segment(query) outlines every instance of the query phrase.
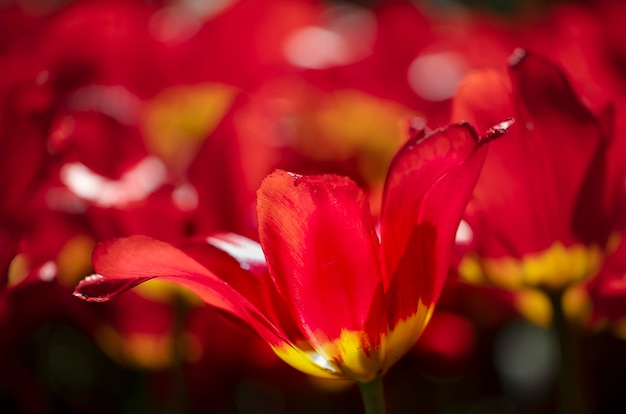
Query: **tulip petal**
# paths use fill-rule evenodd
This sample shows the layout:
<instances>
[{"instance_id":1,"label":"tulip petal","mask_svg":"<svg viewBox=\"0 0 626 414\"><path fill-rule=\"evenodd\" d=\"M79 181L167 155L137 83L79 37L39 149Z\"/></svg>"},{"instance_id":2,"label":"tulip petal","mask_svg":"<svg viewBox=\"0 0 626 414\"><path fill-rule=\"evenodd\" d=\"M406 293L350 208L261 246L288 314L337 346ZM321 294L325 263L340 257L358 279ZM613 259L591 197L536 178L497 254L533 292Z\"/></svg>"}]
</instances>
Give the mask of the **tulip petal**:
<instances>
[{"instance_id":1,"label":"tulip petal","mask_svg":"<svg viewBox=\"0 0 626 414\"><path fill-rule=\"evenodd\" d=\"M257 194L257 210L260 238L272 277L309 342L319 351L349 331L366 332L361 347L367 352L378 345L383 328L383 313L378 256L379 243L372 221L367 200L361 190L348 178L330 175L305 177L278 170L264 180ZM342 359L332 352L341 346L332 346L327 359Z\"/></svg>"},{"instance_id":2,"label":"tulip petal","mask_svg":"<svg viewBox=\"0 0 626 414\"><path fill-rule=\"evenodd\" d=\"M154 278L172 282L189 289L211 306L236 316L246 323L264 339L275 345L282 345L288 341L283 333L264 316L260 311L238 292L199 263L180 250L168 244L143 236L133 236L127 238L117 239L99 244L94 252L93 262L97 275L85 279L76 288L75 295L87 300L98 301L105 301L139 284Z\"/></svg>"},{"instance_id":3,"label":"tulip petal","mask_svg":"<svg viewBox=\"0 0 626 414\"><path fill-rule=\"evenodd\" d=\"M481 146L476 132L468 124L457 124L432 132L422 139L418 136L408 141L393 160L387 180L383 202L381 234L386 270L385 279L386 295L394 300L387 301L390 327L417 314L420 306L432 307L441 291L449 265L453 241L463 212L479 175L486 152L486 146ZM419 312L425 316L414 322L414 329L421 329L430 312ZM504 132L509 124L504 123L496 134Z\"/></svg>"},{"instance_id":4,"label":"tulip petal","mask_svg":"<svg viewBox=\"0 0 626 414\"><path fill-rule=\"evenodd\" d=\"M235 234L216 234L196 243L185 243L184 251L208 268L214 270L217 274L224 275L223 279L252 302L258 309L262 309L265 316L286 335L289 341L279 346L271 346L276 354L287 363L308 374L330 378L348 378L368 382L378 373L381 363L378 354L368 356L362 351L363 343L370 343L369 339L359 332L342 332L340 339L323 344L316 350L307 341L291 316L285 300L275 287L269 275L261 246L257 242ZM257 274L256 278L245 277L241 272L251 272ZM216 248L225 253L221 257L215 255Z\"/></svg>"},{"instance_id":5,"label":"tulip petal","mask_svg":"<svg viewBox=\"0 0 626 414\"><path fill-rule=\"evenodd\" d=\"M515 107L512 100L510 80L501 73L494 70L472 71L464 78L456 93L452 105L452 112L451 117L454 122L466 122L472 125L480 134L500 120L516 116Z\"/></svg>"},{"instance_id":6,"label":"tulip petal","mask_svg":"<svg viewBox=\"0 0 626 414\"><path fill-rule=\"evenodd\" d=\"M75 289L74 295L90 302L105 302L122 293L133 288L142 283L151 279L151 277L139 277L131 279L110 279L98 274L92 274L79 282Z\"/></svg>"},{"instance_id":7,"label":"tulip petal","mask_svg":"<svg viewBox=\"0 0 626 414\"><path fill-rule=\"evenodd\" d=\"M240 235L231 233L217 233L206 238L190 239L183 243L179 248L192 258L217 275L236 291L244 297L277 327L293 345L304 340L303 336L288 310L284 299L275 288L267 268L264 254L259 243Z\"/></svg>"},{"instance_id":8,"label":"tulip petal","mask_svg":"<svg viewBox=\"0 0 626 414\"><path fill-rule=\"evenodd\" d=\"M209 305L232 314L246 323L263 339L267 341L278 356L294 367L308 374L329 378L342 378L342 373L327 364L322 357L305 341L276 293L263 282L264 262L254 242L236 235L219 234L200 241L188 241L183 246L184 252L168 244L142 236L114 240L99 245L94 253L94 265L99 274L93 275L80 282L75 291L75 295L90 301L106 301L127 290L153 278L167 280L187 288L195 293ZM194 258L224 272L232 283L241 278L237 283L238 287L249 286L242 292L251 295L247 298L217 277ZM201 246L214 249L209 253L199 251ZM226 254L220 258L215 253L221 250Z\"/></svg>"}]
</instances>

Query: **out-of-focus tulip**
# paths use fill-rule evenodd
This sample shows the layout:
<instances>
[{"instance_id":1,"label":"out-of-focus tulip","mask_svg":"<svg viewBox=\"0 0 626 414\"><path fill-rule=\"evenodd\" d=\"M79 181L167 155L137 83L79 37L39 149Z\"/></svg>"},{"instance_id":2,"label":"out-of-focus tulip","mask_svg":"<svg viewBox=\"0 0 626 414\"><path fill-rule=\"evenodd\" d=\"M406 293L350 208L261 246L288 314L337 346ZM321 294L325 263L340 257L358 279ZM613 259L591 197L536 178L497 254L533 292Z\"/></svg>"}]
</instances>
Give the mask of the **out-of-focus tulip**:
<instances>
[{"instance_id":1,"label":"out-of-focus tulip","mask_svg":"<svg viewBox=\"0 0 626 414\"><path fill-rule=\"evenodd\" d=\"M560 346L561 362L559 369L559 407L564 412L586 412L588 403L583 380L585 376L577 348L580 338L573 322L587 322L591 307L580 286L596 275L606 258L614 249L620 227L624 184L621 166L613 165L613 121L610 108L596 115L581 101L562 70L550 61L518 49L511 58L508 78L494 71L478 72L468 76L458 92L453 105L453 119L465 119L485 128L491 118L514 116L517 122L511 130L511 140L500 140L492 145L466 213L465 247L469 250L458 266L460 276L471 283L485 283L523 293L516 297L518 308L536 322L551 326Z\"/></svg>"},{"instance_id":2,"label":"out-of-focus tulip","mask_svg":"<svg viewBox=\"0 0 626 414\"><path fill-rule=\"evenodd\" d=\"M553 292L560 292L575 283L590 277L597 271L611 245L611 236L615 230L618 211L616 203L620 188L617 182L606 174L611 171L605 163L611 139L602 122L580 102L562 72L556 66L537 56L518 51L512 60L509 80L493 72L478 72L468 77L455 98L454 120L465 119L484 129L492 119L512 115L518 122L511 130L511 140L501 140L493 145L466 214L470 234L470 252L460 264L459 272L464 279L473 282L486 282L506 288L534 287Z\"/></svg>"}]
</instances>

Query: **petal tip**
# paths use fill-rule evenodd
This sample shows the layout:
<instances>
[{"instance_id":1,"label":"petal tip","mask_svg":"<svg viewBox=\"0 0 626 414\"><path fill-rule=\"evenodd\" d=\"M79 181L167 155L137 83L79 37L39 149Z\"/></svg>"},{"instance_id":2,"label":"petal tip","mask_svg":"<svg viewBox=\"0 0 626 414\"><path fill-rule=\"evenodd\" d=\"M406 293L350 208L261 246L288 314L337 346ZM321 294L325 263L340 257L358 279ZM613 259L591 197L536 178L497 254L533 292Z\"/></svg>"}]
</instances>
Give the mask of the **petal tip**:
<instances>
[{"instance_id":1,"label":"petal tip","mask_svg":"<svg viewBox=\"0 0 626 414\"><path fill-rule=\"evenodd\" d=\"M514 118L509 118L504 120L488 129L485 134L481 137L479 141L481 145L489 142L500 137L505 134L508 130L515 122Z\"/></svg>"},{"instance_id":2,"label":"petal tip","mask_svg":"<svg viewBox=\"0 0 626 414\"><path fill-rule=\"evenodd\" d=\"M107 302L112 298L110 297L95 297L89 296L81 292L78 289L73 292L73 296L74 296L88 302L96 302L98 303Z\"/></svg>"},{"instance_id":3,"label":"petal tip","mask_svg":"<svg viewBox=\"0 0 626 414\"><path fill-rule=\"evenodd\" d=\"M101 302L109 300L102 297L94 297L88 294L85 290L89 290L92 286L96 285L106 279L106 278L98 274L93 274L86 277L79 282L75 288L73 295L74 296L86 301L91 301Z\"/></svg>"},{"instance_id":4,"label":"petal tip","mask_svg":"<svg viewBox=\"0 0 626 414\"><path fill-rule=\"evenodd\" d=\"M291 182L294 186L298 186L303 179L303 176L299 174L281 169L276 169L266 176L263 179L257 193L260 193L266 190L271 187L271 183L279 181L284 181L287 177L291 178ZM289 183L289 181L286 182Z\"/></svg>"},{"instance_id":5,"label":"petal tip","mask_svg":"<svg viewBox=\"0 0 626 414\"><path fill-rule=\"evenodd\" d=\"M78 283L72 295L88 302L107 302L119 293L129 289L139 282L118 281L112 280L99 274L93 274L86 277Z\"/></svg>"}]
</instances>

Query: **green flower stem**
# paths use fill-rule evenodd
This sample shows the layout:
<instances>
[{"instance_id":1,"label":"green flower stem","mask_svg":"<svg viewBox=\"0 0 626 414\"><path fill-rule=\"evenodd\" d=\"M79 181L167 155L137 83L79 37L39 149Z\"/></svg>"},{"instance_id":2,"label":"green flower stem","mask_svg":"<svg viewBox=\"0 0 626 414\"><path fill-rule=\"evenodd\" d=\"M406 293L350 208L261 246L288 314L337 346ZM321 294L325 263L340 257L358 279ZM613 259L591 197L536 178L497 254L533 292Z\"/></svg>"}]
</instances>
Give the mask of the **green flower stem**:
<instances>
[{"instance_id":1,"label":"green flower stem","mask_svg":"<svg viewBox=\"0 0 626 414\"><path fill-rule=\"evenodd\" d=\"M561 361L558 379L558 412L562 414L581 414L586 413L586 405L585 390L582 383L583 378L579 345L580 338L574 328L567 319L562 306L562 293L555 293L550 295L553 312L553 328L559 341Z\"/></svg>"},{"instance_id":2,"label":"green flower stem","mask_svg":"<svg viewBox=\"0 0 626 414\"><path fill-rule=\"evenodd\" d=\"M365 409L365 414L386 414L384 399L382 375L367 383L358 383L359 388Z\"/></svg>"},{"instance_id":3,"label":"green flower stem","mask_svg":"<svg viewBox=\"0 0 626 414\"><path fill-rule=\"evenodd\" d=\"M172 394L169 401L169 406L165 408L165 412L182 412L186 411L187 405L187 397L185 389L185 380L183 367L184 363L184 358L183 339L185 332L185 322L187 318L189 310L189 305L186 299L179 293L174 293L172 297L172 303L174 315L171 332L172 348L171 360L172 386Z\"/></svg>"}]
</instances>

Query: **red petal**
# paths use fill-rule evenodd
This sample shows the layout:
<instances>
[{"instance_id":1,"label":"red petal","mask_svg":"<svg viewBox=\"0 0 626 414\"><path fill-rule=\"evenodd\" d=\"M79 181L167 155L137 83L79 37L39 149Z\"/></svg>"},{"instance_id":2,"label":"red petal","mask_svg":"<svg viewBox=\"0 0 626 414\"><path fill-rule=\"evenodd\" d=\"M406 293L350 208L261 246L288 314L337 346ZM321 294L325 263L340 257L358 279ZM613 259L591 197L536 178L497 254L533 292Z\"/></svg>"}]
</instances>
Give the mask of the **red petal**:
<instances>
[{"instance_id":1,"label":"red petal","mask_svg":"<svg viewBox=\"0 0 626 414\"><path fill-rule=\"evenodd\" d=\"M381 332L382 304L382 292L379 287L381 280L378 258L378 241L372 221L367 200L361 190L349 179L331 175L302 177L282 171L277 171L264 180L258 193L257 211L258 215L260 240L266 255L270 272L301 327L315 347L326 341L338 338L343 330L364 331L375 339Z\"/></svg>"},{"instance_id":2,"label":"red petal","mask_svg":"<svg viewBox=\"0 0 626 414\"><path fill-rule=\"evenodd\" d=\"M478 254L490 257L512 256L519 257L526 253L544 250L557 240L569 245L581 238L587 241L606 238L606 232L599 223L604 215L600 212L604 151L603 134L597 121L580 102L560 69L539 57L519 52L510 73L512 87L491 72L479 72L468 78L455 97L453 117L482 125L496 122L505 117L514 117L517 124L505 138L494 143L491 147L467 213L467 220L480 244Z\"/></svg>"},{"instance_id":3,"label":"red petal","mask_svg":"<svg viewBox=\"0 0 626 414\"><path fill-rule=\"evenodd\" d=\"M451 119L455 122L467 122L476 128L478 132L482 133L496 123L503 119L515 117L516 113L511 98L511 82L498 72L490 70L484 70L470 73L466 76L458 89L453 101Z\"/></svg>"},{"instance_id":4,"label":"red petal","mask_svg":"<svg viewBox=\"0 0 626 414\"><path fill-rule=\"evenodd\" d=\"M216 274L258 309L293 343L303 338L286 306L284 298L277 291L269 274L266 263L264 254L259 243L243 236L231 233L221 233L212 235L203 239L187 240L180 248L188 255Z\"/></svg>"},{"instance_id":5,"label":"red petal","mask_svg":"<svg viewBox=\"0 0 626 414\"><path fill-rule=\"evenodd\" d=\"M478 177L485 154L486 147L480 147L477 135L470 126L462 124L435 131L422 139L412 139L399 151L390 168L384 195L381 230L386 272L386 294L390 308L391 326L417 312L419 299L427 307L437 300L448 270L453 242L461 217Z\"/></svg>"},{"instance_id":6,"label":"red petal","mask_svg":"<svg viewBox=\"0 0 626 414\"><path fill-rule=\"evenodd\" d=\"M151 279L151 277L139 277L131 279L110 279L98 274L93 274L80 281L75 289L74 295L90 302L105 302L122 293L146 281Z\"/></svg>"},{"instance_id":7,"label":"red petal","mask_svg":"<svg viewBox=\"0 0 626 414\"><path fill-rule=\"evenodd\" d=\"M539 183L551 183L552 187L545 190L553 192L558 199L550 218L553 222L559 217L566 227L572 226L576 236L581 237L587 242L595 241L596 234L602 222L601 204L606 161L604 156L609 137L605 135L601 125L588 108L583 105L560 68L535 55L524 53L511 67L511 77L515 95L523 106L520 110L528 114L527 122L532 125L545 157L541 170L544 175Z\"/></svg>"},{"instance_id":8,"label":"red petal","mask_svg":"<svg viewBox=\"0 0 626 414\"><path fill-rule=\"evenodd\" d=\"M76 288L75 295L88 300L105 301L141 283L154 278L165 280L190 289L209 305L235 315L248 324L264 339L273 344L281 344L287 341L282 333L254 306L243 296L196 261L181 251L170 245L144 236L133 236L128 238L117 239L100 244L94 252L93 264L98 275L84 279Z\"/></svg>"}]
</instances>

